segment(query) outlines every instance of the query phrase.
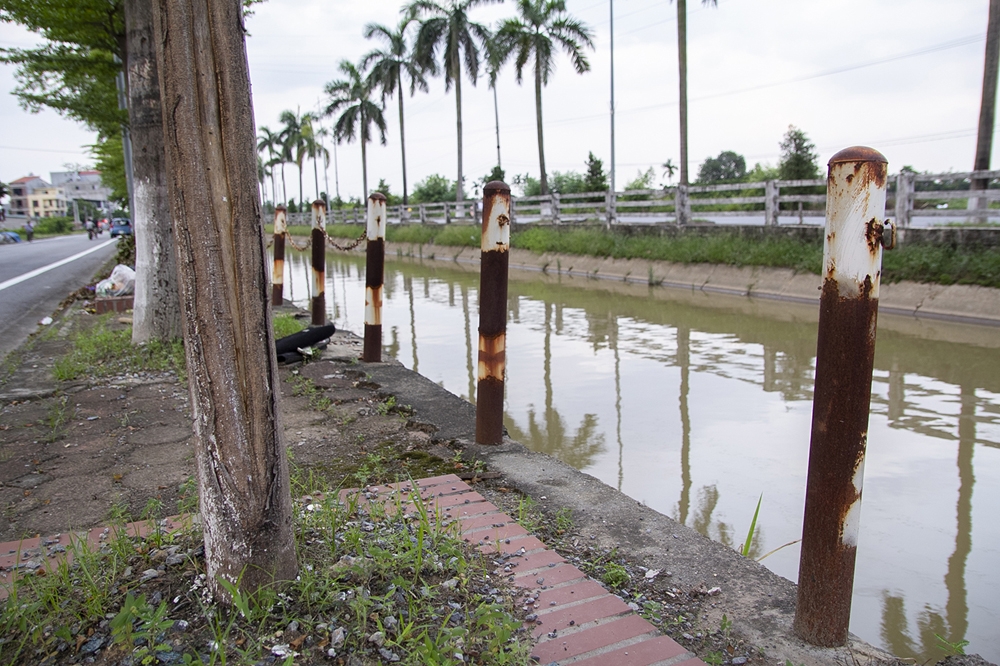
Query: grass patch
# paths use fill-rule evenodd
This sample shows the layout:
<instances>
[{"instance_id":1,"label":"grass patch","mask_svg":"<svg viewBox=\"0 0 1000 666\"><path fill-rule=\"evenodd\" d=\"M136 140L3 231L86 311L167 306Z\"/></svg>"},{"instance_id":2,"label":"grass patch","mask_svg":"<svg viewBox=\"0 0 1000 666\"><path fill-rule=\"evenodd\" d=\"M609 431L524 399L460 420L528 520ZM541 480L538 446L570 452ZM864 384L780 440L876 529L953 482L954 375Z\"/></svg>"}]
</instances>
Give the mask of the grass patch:
<instances>
[{"instance_id":1,"label":"grass patch","mask_svg":"<svg viewBox=\"0 0 1000 666\"><path fill-rule=\"evenodd\" d=\"M58 663L90 655L102 663L248 664L278 657L277 663L318 663L489 664L528 664L531 636L521 629L524 611L514 604L518 591L491 573L496 565L460 540L454 523L448 524L420 503L407 514L372 506L341 505L334 494L302 498L294 503L294 528L300 573L294 581L277 583L247 595L227 586L234 598L233 609L215 604L208 589L200 532L195 528L168 534L158 530L143 540L114 529L98 550L77 539L69 547L74 563L57 565L44 575L28 573L13 584L10 597L0 605L0 663ZM392 507L412 498L399 495Z\"/></svg>"},{"instance_id":2,"label":"grass patch","mask_svg":"<svg viewBox=\"0 0 1000 666\"><path fill-rule=\"evenodd\" d=\"M976 285L1000 288L1000 248L987 248L979 247L958 249L950 246L921 245L904 245L883 254L883 268L882 281L890 283L906 280L947 285L953 284Z\"/></svg>"},{"instance_id":3,"label":"grass patch","mask_svg":"<svg viewBox=\"0 0 1000 666\"><path fill-rule=\"evenodd\" d=\"M279 339L297 333L305 329L305 325L297 318L291 314L283 313L281 314L275 314L273 318L273 327L275 339Z\"/></svg>"},{"instance_id":4,"label":"grass patch","mask_svg":"<svg viewBox=\"0 0 1000 666\"><path fill-rule=\"evenodd\" d=\"M56 361L53 368L54 377L60 380L70 380L82 377L105 377L144 371L175 371L183 379L186 367L182 342L178 340L167 343L156 341L134 346L131 341L132 327L113 328L109 325L114 313L102 316L93 327L75 334L72 341L73 347L70 353Z\"/></svg>"},{"instance_id":5,"label":"grass patch","mask_svg":"<svg viewBox=\"0 0 1000 666\"><path fill-rule=\"evenodd\" d=\"M759 266L791 268L799 271L819 274L822 266L822 246L787 238L746 239L735 234L721 233L708 235L692 234L675 237L641 236L628 236L607 233L599 229L578 229L563 231L542 227L535 227L513 234L511 245L538 253L549 252L611 258L634 258L681 263L708 263L741 266Z\"/></svg>"}]
</instances>

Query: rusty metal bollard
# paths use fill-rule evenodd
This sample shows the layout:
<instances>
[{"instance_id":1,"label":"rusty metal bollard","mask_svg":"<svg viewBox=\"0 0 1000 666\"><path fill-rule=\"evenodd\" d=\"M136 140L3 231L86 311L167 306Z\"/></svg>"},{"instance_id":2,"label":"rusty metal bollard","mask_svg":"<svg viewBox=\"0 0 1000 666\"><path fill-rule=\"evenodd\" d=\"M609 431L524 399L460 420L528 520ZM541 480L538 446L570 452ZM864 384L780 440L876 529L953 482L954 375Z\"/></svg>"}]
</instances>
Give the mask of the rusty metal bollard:
<instances>
[{"instance_id":1,"label":"rusty metal bollard","mask_svg":"<svg viewBox=\"0 0 1000 666\"><path fill-rule=\"evenodd\" d=\"M283 281L285 250L285 234L287 229L286 220L286 208L280 205L275 208L274 223L273 250L274 260L272 282L272 306L277 307L283 305Z\"/></svg>"},{"instance_id":2,"label":"rusty metal bollard","mask_svg":"<svg viewBox=\"0 0 1000 666\"><path fill-rule=\"evenodd\" d=\"M311 322L313 326L320 326L326 324L325 283L325 264L326 242L325 236L326 216L326 207L324 201L317 200L312 203L312 213L313 225L311 233L311 251L313 282L313 293L311 305Z\"/></svg>"},{"instance_id":3,"label":"rusty metal bollard","mask_svg":"<svg viewBox=\"0 0 1000 666\"><path fill-rule=\"evenodd\" d=\"M498 444L502 442L505 362L505 350L511 203L510 188L501 181L492 181L484 186L481 241L481 269L479 299L479 328L478 389L476 407L476 441L481 444Z\"/></svg>"},{"instance_id":4,"label":"rusty metal bollard","mask_svg":"<svg viewBox=\"0 0 1000 666\"><path fill-rule=\"evenodd\" d=\"M836 153L829 162L824 257L824 279L821 295L812 424L799 574L797 609L793 627L796 635L819 647L845 645L848 635L860 517L883 247L892 248L895 231L885 217L887 161L878 151L864 147L851 147Z\"/></svg>"},{"instance_id":5,"label":"rusty metal bollard","mask_svg":"<svg viewBox=\"0 0 1000 666\"><path fill-rule=\"evenodd\" d=\"M386 219L386 197L377 191L368 196L367 225L365 313L364 342L362 360L366 362L381 362L382 333L381 318L383 289Z\"/></svg>"}]
</instances>

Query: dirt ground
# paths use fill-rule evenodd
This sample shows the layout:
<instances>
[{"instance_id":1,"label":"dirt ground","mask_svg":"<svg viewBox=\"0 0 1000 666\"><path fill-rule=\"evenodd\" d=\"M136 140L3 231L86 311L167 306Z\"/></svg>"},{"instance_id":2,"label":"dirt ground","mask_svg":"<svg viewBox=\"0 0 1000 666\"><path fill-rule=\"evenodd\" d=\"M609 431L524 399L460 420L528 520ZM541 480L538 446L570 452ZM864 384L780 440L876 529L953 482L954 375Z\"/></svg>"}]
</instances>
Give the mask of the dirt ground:
<instances>
[{"instance_id":1,"label":"dirt ground","mask_svg":"<svg viewBox=\"0 0 1000 666\"><path fill-rule=\"evenodd\" d=\"M52 377L53 362L70 351L73 333L96 322L84 301L71 304L51 327L8 358L0 378L0 542L87 528L107 523L113 512L139 519L152 499L161 502L160 516L178 513L192 493L195 470L192 428L187 387L174 372L144 373L62 382ZM295 465L310 471L301 473L306 482L359 485L363 474L387 473L393 465L418 477L455 469L455 463L442 460L450 453L433 443L426 424L415 423L356 363L361 341L338 332L325 355L335 358L280 368L281 416L286 446ZM110 319L110 327L125 327L128 316ZM390 448L403 456L388 454ZM427 452L434 449L441 459Z\"/></svg>"}]
</instances>

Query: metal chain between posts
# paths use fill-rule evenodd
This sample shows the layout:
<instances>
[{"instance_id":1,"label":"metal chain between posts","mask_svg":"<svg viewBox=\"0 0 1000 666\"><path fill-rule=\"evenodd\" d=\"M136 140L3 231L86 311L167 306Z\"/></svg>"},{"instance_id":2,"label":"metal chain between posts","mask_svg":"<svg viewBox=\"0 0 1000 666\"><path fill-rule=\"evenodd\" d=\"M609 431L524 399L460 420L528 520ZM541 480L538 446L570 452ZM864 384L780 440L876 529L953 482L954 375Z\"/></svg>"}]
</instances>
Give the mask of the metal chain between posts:
<instances>
[{"instance_id":1,"label":"metal chain between posts","mask_svg":"<svg viewBox=\"0 0 1000 666\"><path fill-rule=\"evenodd\" d=\"M367 238L367 230L363 231L360 237L348 244L343 246L335 242L328 236L324 229L324 234L327 244L336 249L343 251L349 251L355 249L363 241Z\"/></svg>"},{"instance_id":2,"label":"metal chain between posts","mask_svg":"<svg viewBox=\"0 0 1000 666\"><path fill-rule=\"evenodd\" d=\"M307 239L304 245L300 245L296 244L293 238L287 230L284 232L284 236L287 242L295 249L299 251L303 251L309 248L311 243L311 239Z\"/></svg>"},{"instance_id":3,"label":"metal chain between posts","mask_svg":"<svg viewBox=\"0 0 1000 666\"><path fill-rule=\"evenodd\" d=\"M367 237L367 231L362 232L361 236L348 244L342 245L334 242L332 238L328 236L324 229L324 236L328 245L336 249L343 251L349 251L358 247ZM311 239L307 239L304 244L300 245L296 243L292 235L288 231L284 231L284 235L286 242L290 244L295 250L302 251L309 249L311 245ZM273 244L273 238L268 241L267 246L269 249Z\"/></svg>"}]
</instances>

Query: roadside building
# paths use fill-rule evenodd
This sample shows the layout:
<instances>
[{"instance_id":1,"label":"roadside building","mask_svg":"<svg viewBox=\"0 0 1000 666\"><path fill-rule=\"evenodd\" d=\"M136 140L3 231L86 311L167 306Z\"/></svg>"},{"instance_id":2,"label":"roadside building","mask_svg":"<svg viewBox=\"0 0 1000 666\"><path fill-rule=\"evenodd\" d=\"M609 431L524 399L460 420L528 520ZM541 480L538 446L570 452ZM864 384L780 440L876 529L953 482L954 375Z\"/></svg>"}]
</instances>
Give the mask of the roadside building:
<instances>
[{"instance_id":1,"label":"roadside building","mask_svg":"<svg viewBox=\"0 0 1000 666\"><path fill-rule=\"evenodd\" d=\"M96 170L83 170L79 171L50 172L52 185L60 187L64 190L68 210L72 210L74 201L85 201L93 205L97 210L104 211L113 209L109 202L111 194L111 188L105 186L101 179L101 172Z\"/></svg>"},{"instance_id":2,"label":"roadside building","mask_svg":"<svg viewBox=\"0 0 1000 666\"><path fill-rule=\"evenodd\" d=\"M67 215L67 202L63 188L50 186L34 189L28 196L30 215L32 217L55 217Z\"/></svg>"},{"instance_id":3,"label":"roadside building","mask_svg":"<svg viewBox=\"0 0 1000 666\"><path fill-rule=\"evenodd\" d=\"M10 191L10 197L9 214L17 216L26 216L31 215L30 210L31 207L29 197L36 189L49 187L49 184L40 177L29 174L29 176L23 177L9 183Z\"/></svg>"}]
</instances>

